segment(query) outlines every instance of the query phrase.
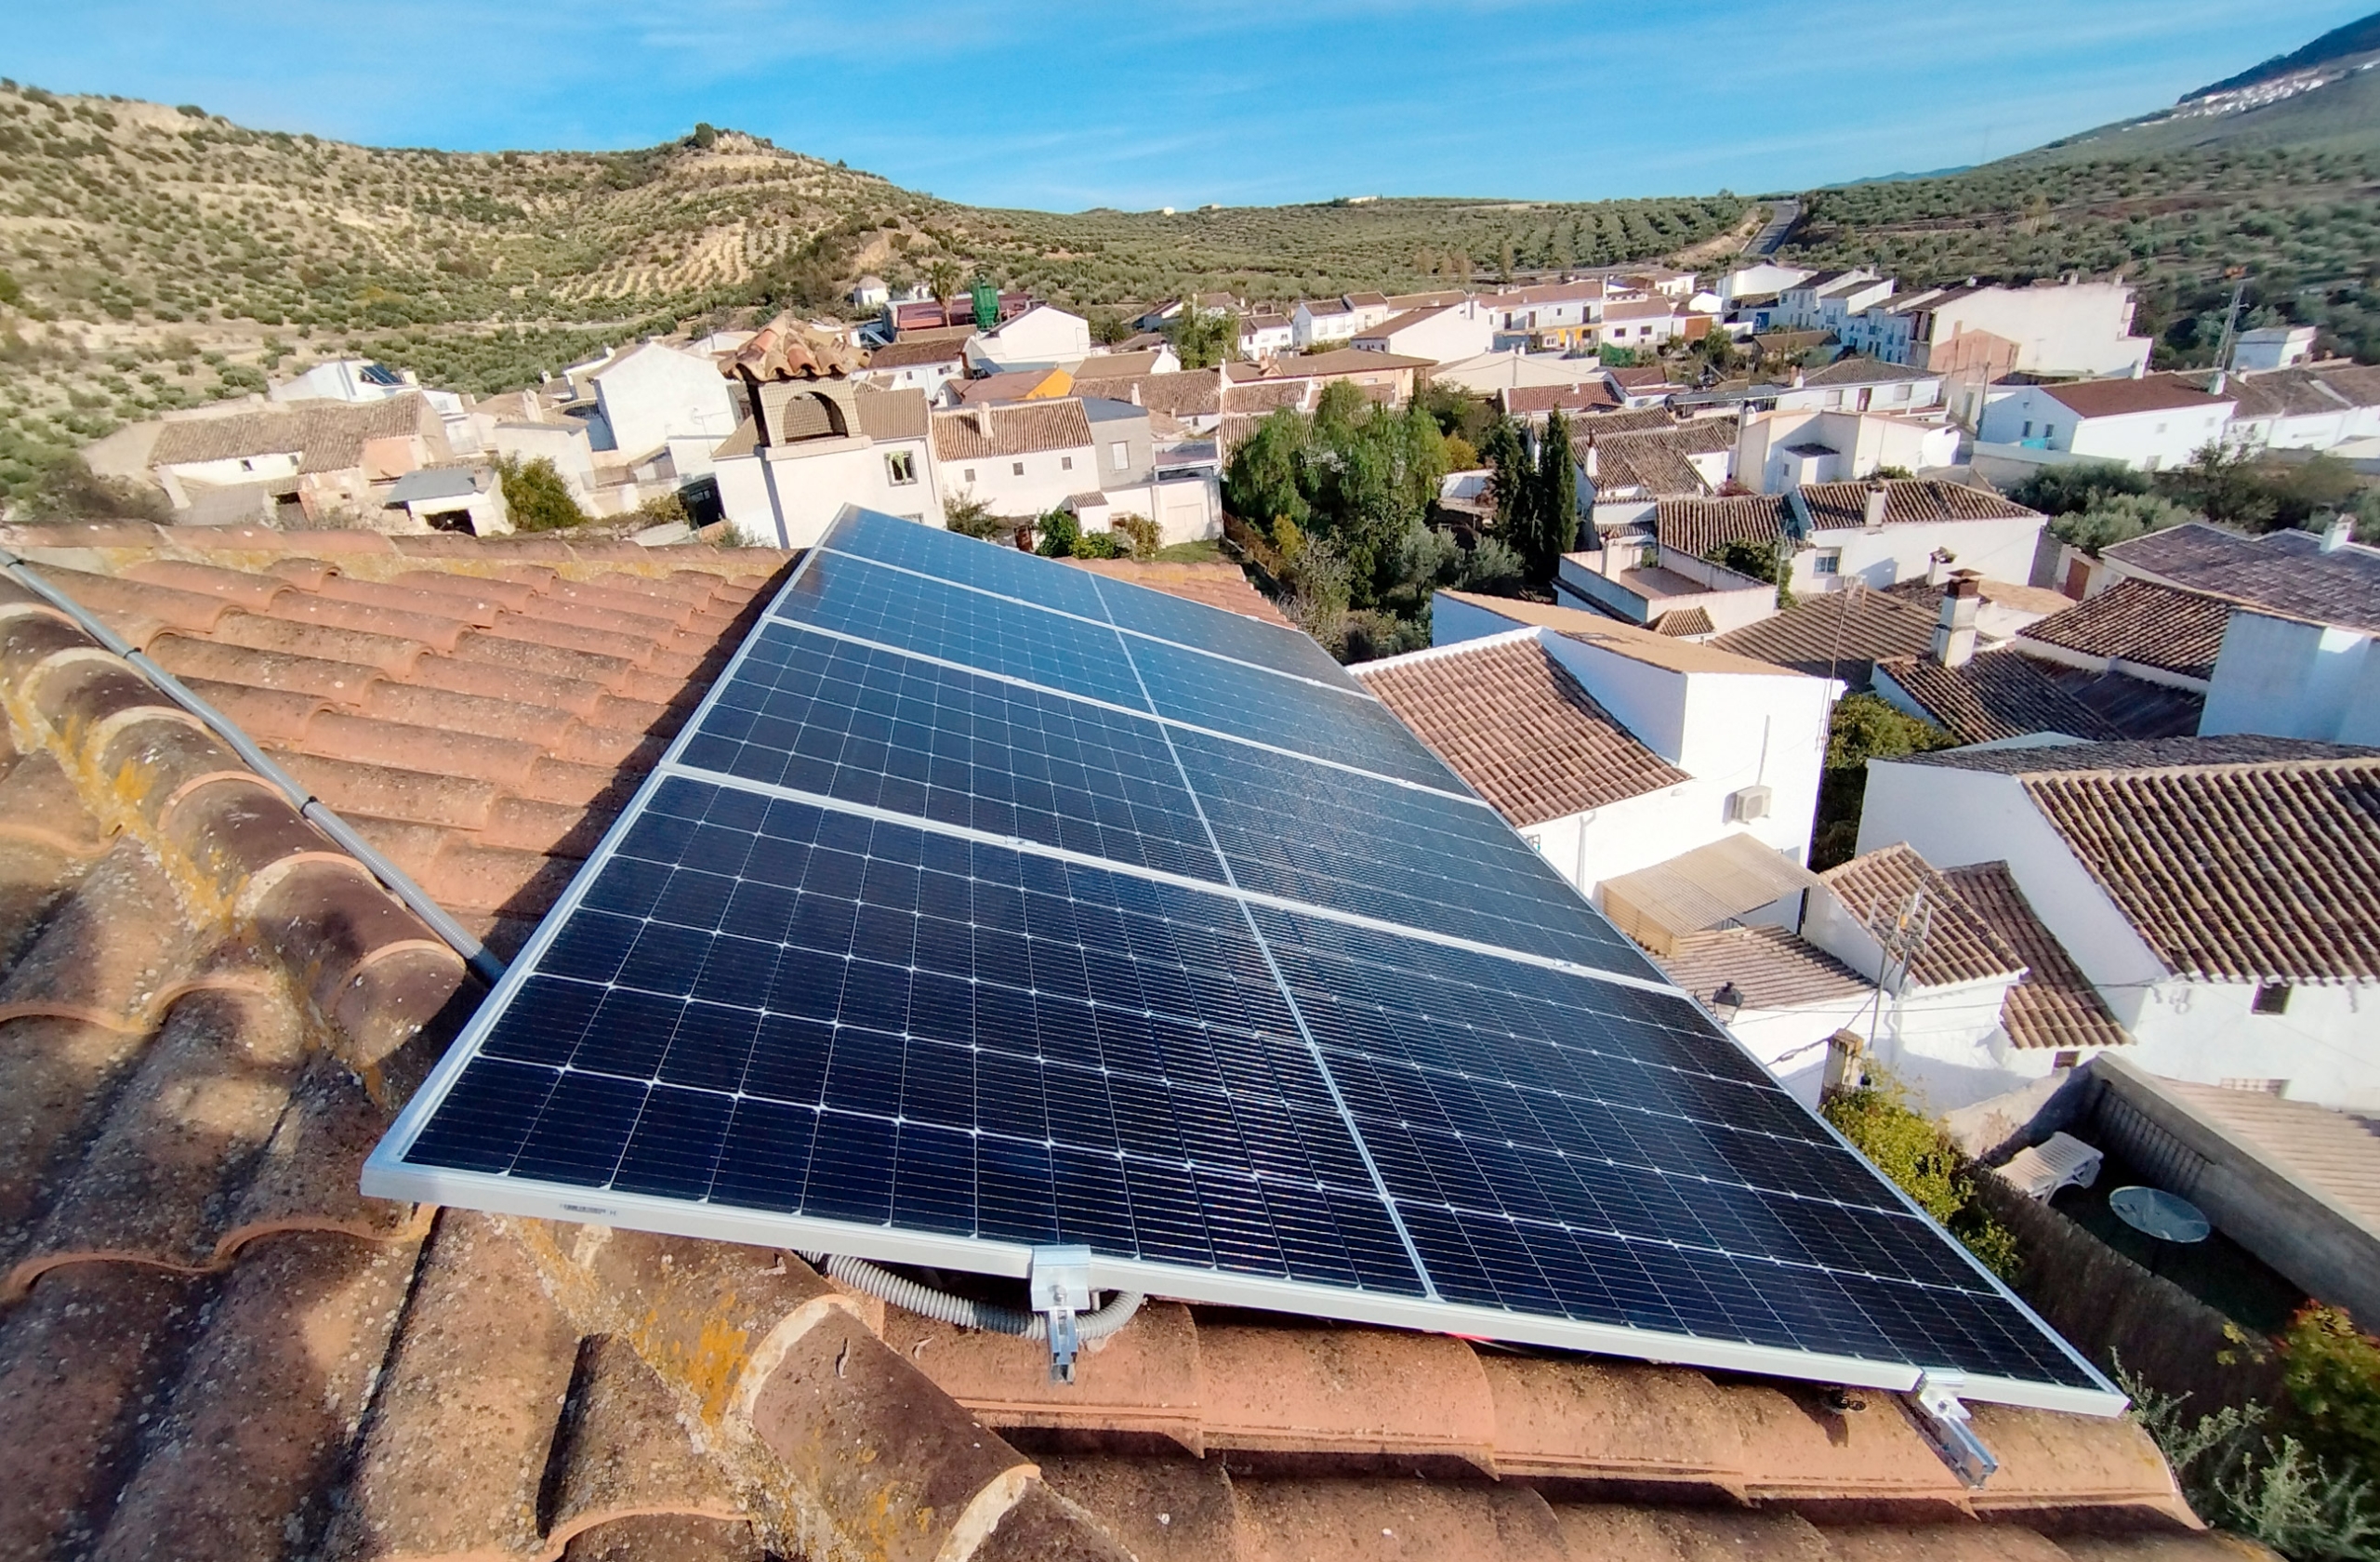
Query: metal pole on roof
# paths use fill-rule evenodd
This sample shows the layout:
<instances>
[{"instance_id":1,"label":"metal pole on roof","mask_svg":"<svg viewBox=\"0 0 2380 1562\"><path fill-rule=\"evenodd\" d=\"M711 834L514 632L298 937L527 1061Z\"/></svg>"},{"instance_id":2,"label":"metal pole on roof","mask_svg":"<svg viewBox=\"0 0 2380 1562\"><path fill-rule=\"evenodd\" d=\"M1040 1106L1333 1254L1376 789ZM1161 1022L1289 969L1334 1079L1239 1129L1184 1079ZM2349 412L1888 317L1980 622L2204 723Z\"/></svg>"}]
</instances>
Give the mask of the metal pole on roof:
<instances>
[{"instance_id":1,"label":"metal pole on roof","mask_svg":"<svg viewBox=\"0 0 2380 1562\"><path fill-rule=\"evenodd\" d=\"M14 551L0 546L0 571L67 617L107 650L127 662L171 702L192 715L235 752L260 778L281 792L300 814L344 849L462 958L468 966L491 986L504 973L505 964L393 863L269 756L227 717L61 590L51 585Z\"/></svg>"}]
</instances>

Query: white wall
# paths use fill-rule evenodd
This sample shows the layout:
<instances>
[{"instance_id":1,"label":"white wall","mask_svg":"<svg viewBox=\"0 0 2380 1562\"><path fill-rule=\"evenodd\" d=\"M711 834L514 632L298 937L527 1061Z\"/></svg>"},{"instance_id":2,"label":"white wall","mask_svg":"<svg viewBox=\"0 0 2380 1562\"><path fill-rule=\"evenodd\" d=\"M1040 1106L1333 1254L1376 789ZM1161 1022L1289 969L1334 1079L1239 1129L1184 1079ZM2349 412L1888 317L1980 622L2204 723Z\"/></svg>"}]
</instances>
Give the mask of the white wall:
<instances>
[{"instance_id":1,"label":"white wall","mask_svg":"<svg viewBox=\"0 0 2380 1562\"><path fill-rule=\"evenodd\" d=\"M509 456L526 462L542 457L551 460L561 475L582 494L594 483L592 453L585 429L577 424L533 424L512 423L493 425L488 433L485 446L498 456Z\"/></svg>"},{"instance_id":2,"label":"white wall","mask_svg":"<svg viewBox=\"0 0 2380 1562\"><path fill-rule=\"evenodd\" d=\"M2199 728L2201 735L2252 734L2336 742L2372 742L2380 726L2373 695L2380 686L2380 653L2374 653L2373 637L2354 630L2294 621L2234 607L2229 616Z\"/></svg>"},{"instance_id":3,"label":"white wall","mask_svg":"<svg viewBox=\"0 0 2380 1562\"><path fill-rule=\"evenodd\" d=\"M1874 530L1844 528L1814 530L1794 555L1790 586L1797 594L1840 589L1856 577L1877 589L1927 576L1933 552L1945 549L1953 555L1952 568L1975 570L1988 579L2021 584L2029 581L2043 517L2030 515L1995 520L1885 524ZM1831 576L1817 574L1818 557L1829 550L1838 554L1838 570Z\"/></svg>"},{"instance_id":4,"label":"white wall","mask_svg":"<svg viewBox=\"0 0 2380 1562\"><path fill-rule=\"evenodd\" d=\"M659 343L648 343L633 351L595 377L597 399L619 451L638 458L664 443L671 435L707 435L719 440L733 432L739 419L736 401L715 362L706 357Z\"/></svg>"},{"instance_id":5,"label":"white wall","mask_svg":"<svg viewBox=\"0 0 2380 1562\"><path fill-rule=\"evenodd\" d=\"M2081 419L2043 387L2033 386L1993 399L1985 410L1977 433L1979 443L2029 445L2092 459L2115 461L2141 470L2157 470L2187 464L2197 450L2222 436L2236 404L2229 401L2192 406Z\"/></svg>"},{"instance_id":6,"label":"white wall","mask_svg":"<svg viewBox=\"0 0 2380 1562\"><path fill-rule=\"evenodd\" d=\"M1291 315L1292 338L1297 347L1303 348L1321 342L1349 340L1361 330L1363 324L1357 312L1334 309L1333 312L1316 314L1302 300Z\"/></svg>"},{"instance_id":7,"label":"white wall","mask_svg":"<svg viewBox=\"0 0 2380 1562\"><path fill-rule=\"evenodd\" d=\"M1089 445L1014 456L994 456L937 462L935 480L939 491L950 499L976 498L987 503L995 513L1023 519L1048 511L1077 494L1101 490L1101 474L1094 446Z\"/></svg>"},{"instance_id":8,"label":"white wall","mask_svg":"<svg viewBox=\"0 0 2380 1562\"><path fill-rule=\"evenodd\" d=\"M1955 463L1961 431L1947 423L1918 422L1884 414L1781 408L1748 417L1739 434L1733 473L1761 493L1786 493L1805 483L1863 480L1888 464L1917 471ZM1833 458L1809 463L1789 454L1787 447L1801 443L1821 443L1837 453ZM1814 464L1823 470L1821 475L1795 475Z\"/></svg>"},{"instance_id":9,"label":"white wall","mask_svg":"<svg viewBox=\"0 0 2380 1562\"><path fill-rule=\"evenodd\" d=\"M815 543L846 503L938 526L943 523L942 505L922 440L874 442L855 437L808 441L717 460L714 469L726 518L770 545L800 549ZM905 452L918 479L910 484L894 484L888 457Z\"/></svg>"},{"instance_id":10,"label":"white wall","mask_svg":"<svg viewBox=\"0 0 2380 1562\"><path fill-rule=\"evenodd\" d=\"M990 372L1070 365L1090 355L1092 347L1087 320L1046 305L1038 305L990 331L968 339L966 351L969 361Z\"/></svg>"},{"instance_id":11,"label":"white wall","mask_svg":"<svg viewBox=\"0 0 2380 1562\"><path fill-rule=\"evenodd\" d=\"M1934 766L1871 761L1858 841L1860 852L1905 840L1938 868L2003 859L2031 907L2136 1043L2126 1055L2156 1074L2214 1084L2228 1079L2286 1079L2291 1097L2343 1107L2380 1106L2380 1050L2372 1045L2374 1016L2380 1014L2380 983L2297 986L2281 1016L2252 1014L2253 985L2186 981L2167 971L2026 795L2017 778Z\"/></svg>"},{"instance_id":12,"label":"white wall","mask_svg":"<svg viewBox=\"0 0 2380 1562\"><path fill-rule=\"evenodd\" d=\"M1384 338L1366 337L1362 344L1395 355L1422 358L1436 362L1448 362L1473 356L1489 351L1494 332L1485 315L1467 303L1446 310Z\"/></svg>"},{"instance_id":13,"label":"white wall","mask_svg":"<svg viewBox=\"0 0 2380 1562\"><path fill-rule=\"evenodd\" d=\"M2030 373L2093 377L2128 376L2149 360L2150 339L2129 335L2135 306L2131 288L2121 283L2099 282L2022 288L1986 288L1937 309L1934 342L1947 342L1961 330L1988 332L2017 345L2016 370Z\"/></svg>"}]
</instances>

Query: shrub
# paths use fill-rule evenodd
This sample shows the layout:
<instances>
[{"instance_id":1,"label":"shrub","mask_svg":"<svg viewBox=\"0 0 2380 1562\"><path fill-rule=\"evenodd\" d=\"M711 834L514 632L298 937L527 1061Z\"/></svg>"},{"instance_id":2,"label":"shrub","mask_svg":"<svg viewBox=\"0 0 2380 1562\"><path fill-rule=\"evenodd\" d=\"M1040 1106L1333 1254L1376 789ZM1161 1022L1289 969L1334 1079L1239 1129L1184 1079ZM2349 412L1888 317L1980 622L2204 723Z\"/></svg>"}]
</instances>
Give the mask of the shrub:
<instances>
[{"instance_id":1,"label":"shrub","mask_svg":"<svg viewBox=\"0 0 2380 1562\"><path fill-rule=\"evenodd\" d=\"M972 498L959 498L946 501L944 507L945 528L960 535L985 540L1012 537L1017 530L1016 523L994 514L986 502Z\"/></svg>"},{"instance_id":2,"label":"shrub","mask_svg":"<svg viewBox=\"0 0 2380 1562\"><path fill-rule=\"evenodd\" d=\"M172 519L171 503L164 493L139 483L95 475L81 457L68 453L49 461L12 511L11 518L39 522L60 522L90 519L117 519L167 523Z\"/></svg>"},{"instance_id":3,"label":"shrub","mask_svg":"<svg viewBox=\"0 0 2380 1562\"><path fill-rule=\"evenodd\" d=\"M2275 1441L2254 1435L2269 1415L2266 1407L2251 1402L2189 1420L2182 1413L2187 1396L2167 1395L2126 1371L2119 1360L2114 1373L2118 1385L2133 1402L2127 1415L2148 1432L2166 1459L2193 1510L2209 1522L2268 1545L2294 1562L2380 1558L2380 1502L2355 1463L2334 1470L2291 1435Z\"/></svg>"},{"instance_id":4,"label":"shrub","mask_svg":"<svg viewBox=\"0 0 2380 1562\"><path fill-rule=\"evenodd\" d=\"M2044 466L2009 489L2007 496L2013 502L2052 517L2084 511L2112 496L2150 494L2153 483L2148 475L2113 462L2085 462L2061 466Z\"/></svg>"},{"instance_id":5,"label":"shrub","mask_svg":"<svg viewBox=\"0 0 2380 1562\"><path fill-rule=\"evenodd\" d=\"M2380 1469L2380 1343L2361 1332L2345 1310L2312 1301L2297 1313L2280 1343L2286 1388L2321 1451L2369 1469Z\"/></svg>"},{"instance_id":6,"label":"shrub","mask_svg":"<svg viewBox=\"0 0 2380 1562\"><path fill-rule=\"evenodd\" d=\"M1079 532L1072 546L1072 557L1087 559L1113 559L1127 555L1124 549L1120 549L1113 532Z\"/></svg>"},{"instance_id":7,"label":"shrub","mask_svg":"<svg viewBox=\"0 0 2380 1562\"><path fill-rule=\"evenodd\" d=\"M1073 556L1082 535L1078 518L1071 511L1054 508L1038 518L1036 523L1038 539L1037 551L1046 557L1062 558Z\"/></svg>"},{"instance_id":8,"label":"shrub","mask_svg":"<svg viewBox=\"0 0 2380 1562\"><path fill-rule=\"evenodd\" d=\"M516 457L502 457L497 463L503 491L513 525L521 531L545 531L582 525L589 519L578 505L573 493L549 458L542 457L524 462Z\"/></svg>"},{"instance_id":9,"label":"shrub","mask_svg":"<svg viewBox=\"0 0 2380 1562\"><path fill-rule=\"evenodd\" d=\"M1144 559L1154 558L1162 549L1162 533L1157 523L1150 518L1131 512L1116 515L1110 522L1110 534L1119 536L1127 546L1130 557Z\"/></svg>"},{"instance_id":10,"label":"shrub","mask_svg":"<svg viewBox=\"0 0 2380 1562\"><path fill-rule=\"evenodd\" d=\"M2051 521L2049 529L2056 537L2096 558L2104 548L2151 532L2198 519L2194 513L2173 501L2154 494L2111 494L2096 496L2090 507L2079 512L2058 515Z\"/></svg>"},{"instance_id":11,"label":"shrub","mask_svg":"<svg viewBox=\"0 0 2380 1562\"><path fill-rule=\"evenodd\" d=\"M1859 1152L1962 1242L1988 1268L2008 1281L2017 1277L2022 1260L2014 1234L1975 1203L1969 1163L1940 1125L1911 1108L1897 1083L1879 1072L1868 1086L1833 1094L1824 1105L1824 1115Z\"/></svg>"}]
</instances>

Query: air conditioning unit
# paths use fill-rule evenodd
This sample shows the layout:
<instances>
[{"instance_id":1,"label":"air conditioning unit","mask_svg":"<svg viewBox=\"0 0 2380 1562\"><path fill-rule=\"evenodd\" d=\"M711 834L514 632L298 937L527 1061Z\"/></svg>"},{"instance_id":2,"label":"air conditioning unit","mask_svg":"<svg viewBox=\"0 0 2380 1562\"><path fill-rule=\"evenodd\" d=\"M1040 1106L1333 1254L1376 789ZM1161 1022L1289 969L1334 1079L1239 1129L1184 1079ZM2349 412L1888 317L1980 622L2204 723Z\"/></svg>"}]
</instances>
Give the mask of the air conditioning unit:
<instances>
[{"instance_id":1,"label":"air conditioning unit","mask_svg":"<svg viewBox=\"0 0 2380 1562\"><path fill-rule=\"evenodd\" d=\"M1773 789L1766 785L1756 785L1734 791L1726 799L1726 820L1733 823L1748 823L1767 817L1772 810Z\"/></svg>"}]
</instances>

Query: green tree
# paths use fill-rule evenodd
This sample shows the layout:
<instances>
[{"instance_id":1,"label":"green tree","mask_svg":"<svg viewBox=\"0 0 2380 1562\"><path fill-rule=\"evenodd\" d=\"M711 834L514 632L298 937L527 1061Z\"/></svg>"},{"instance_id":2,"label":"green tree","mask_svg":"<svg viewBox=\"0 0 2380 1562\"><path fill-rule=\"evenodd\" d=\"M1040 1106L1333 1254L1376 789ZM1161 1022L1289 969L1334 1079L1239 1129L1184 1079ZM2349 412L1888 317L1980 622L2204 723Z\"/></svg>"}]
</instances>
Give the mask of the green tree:
<instances>
[{"instance_id":1,"label":"green tree","mask_svg":"<svg viewBox=\"0 0 2380 1562\"><path fill-rule=\"evenodd\" d=\"M1018 529L1016 522L996 515L987 502L970 496L946 499L944 506L945 526L951 532L983 540L1012 540Z\"/></svg>"},{"instance_id":2,"label":"green tree","mask_svg":"<svg viewBox=\"0 0 2380 1562\"><path fill-rule=\"evenodd\" d=\"M11 274L5 271L0 271L0 306L17 306L22 302L22 293L20 285Z\"/></svg>"},{"instance_id":3,"label":"green tree","mask_svg":"<svg viewBox=\"0 0 2380 1562\"><path fill-rule=\"evenodd\" d=\"M1051 510L1040 516L1036 523L1038 540L1036 551L1046 557L1060 558L1075 556L1082 534L1078 519L1073 512L1061 508Z\"/></svg>"},{"instance_id":4,"label":"green tree","mask_svg":"<svg viewBox=\"0 0 2380 1562\"><path fill-rule=\"evenodd\" d=\"M1134 333L1131 323L1117 311L1111 309L1094 309L1087 315L1091 340L1100 344L1112 347L1130 339Z\"/></svg>"},{"instance_id":5,"label":"green tree","mask_svg":"<svg viewBox=\"0 0 2380 1562\"><path fill-rule=\"evenodd\" d=\"M2112 494L2099 496L2082 511L2057 515L2050 522L2050 532L2059 539L2096 558L2105 547L2199 518L2194 513L2156 494Z\"/></svg>"},{"instance_id":6,"label":"green tree","mask_svg":"<svg viewBox=\"0 0 2380 1562\"><path fill-rule=\"evenodd\" d=\"M1186 302L1165 330L1184 369L1209 368L1238 357L1239 324L1237 316L1226 311L1202 311L1193 302Z\"/></svg>"},{"instance_id":7,"label":"green tree","mask_svg":"<svg viewBox=\"0 0 2380 1562\"><path fill-rule=\"evenodd\" d=\"M707 150L717 142L719 133L716 128L707 122L698 122L694 127L691 139L696 148Z\"/></svg>"},{"instance_id":8,"label":"green tree","mask_svg":"<svg viewBox=\"0 0 2380 1562\"><path fill-rule=\"evenodd\" d=\"M2073 464L2043 466L2008 489L2007 497L2013 502L2052 517L2083 511L2109 496L2149 495L2154 485L2149 475L2114 462L2082 462Z\"/></svg>"},{"instance_id":9,"label":"green tree","mask_svg":"<svg viewBox=\"0 0 2380 1562\"><path fill-rule=\"evenodd\" d=\"M165 494L144 483L95 475L81 457L70 453L51 459L41 470L30 491L21 494L9 518L45 523L82 520L131 520L165 523L172 520L171 505Z\"/></svg>"},{"instance_id":10,"label":"green tree","mask_svg":"<svg viewBox=\"0 0 2380 1562\"><path fill-rule=\"evenodd\" d=\"M1823 1105L1823 1114L1856 1148L2003 1280L2016 1279L2022 1259L2013 1234L1975 1202L1972 1168L1942 1126L1913 1108L1899 1084L1879 1072L1867 1086L1833 1094Z\"/></svg>"},{"instance_id":11,"label":"green tree","mask_svg":"<svg viewBox=\"0 0 2380 1562\"><path fill-rule=\"evenodd\" d=\"M1906 713L1871 692L1847 695L1833 708L1809 865L1821 871L1849 860L1855 854L1869 760L1899 758L1910 754L1955 746L1956 740L1945 729Z\"/></svg>"},{"instance_id":12,"label":"green tree","mask_svg":"<svg viewBox=\"0 0 2380 1562\"><path fill-rule=\"evenodd\" d=\"M1791 575L1787 544L1765 545L1738 537L1708 549L1702 559L1746 576L1776 585L1777 604L1780 611L1792 607L1796 601L1787 582Z\"/></svg>"},{"instance_id":13,"label":"green tree","mask_svg":"<svg viewBox=\"0 0 2380 1562\"><path fill-rule=\"evenodd\" d=\"M500 457L497 465L502 489L513 526L520 531L538 532L583 525L589 519L579 506L572 491L549 457L540 457L524 462L517 457Z\"/></svg>"},{"instance_id":14,"label":"green tree","mask_svg":"<svg viewBox=\"0 0 2380 1562\"><path fill-rule=\"evenodd\" d=\"M1288 408L1268 415L1235 450L1223 477L1223 496L1227 510L1256 526L1279 545L1278 525L1285 520L1302 527L1311 517L1308 489L1312 420Z\"/></svg>"},{"instance_id":15,"label":"green tree","mask_svg":"<svg viewBox=\"0 0 2380 1562\"><path fill-rule=\"evenodd\" d=\"M946 300L956 292L961 275L960 269L952 259L945 257L936 259L927 270L928 282L937 301Z\"/></svg>"},{"instance_id":16,"label":"green tree","mask_svg":"<svg viewBox=\"0 0 2380 1562\"><path fill-rule=\"evenodd\" d=\"M1500 417L1488 429L1480 447L1481 457L1494 473L1491 490L1495 505L1497 530L1516 548L1532 485L1533 472L1519 424L1508 417Z\"/></svg>"},{"instance_id":17,"label":"green tree","mask_svg":"<svg viewBox=\"0 0 2380 1562\"><path fill-rule=\"evenodd\" d=\"M2237 440L2215 440L2199 448L2188 464L2168 474L2163 488L2212 522L2254 531L2267 530L2274 523L2279 503L2259 466L2257 452Z\"/></svg>"},{"instance_id":18,"label":"green tree","mask_svg":"<svg viewBox=\"0 0 2380 1562\"><path fill-rule=\"evenodd\" d=\"M1575 547L1579 529L1577 470L1567 418L1558 409L1550 413L1539 444L1537 469L1521 530L1523 540L1519 548L1532 582L1542 585L1553 581L1563 554Z\"/></svg>"}]
</instances>

